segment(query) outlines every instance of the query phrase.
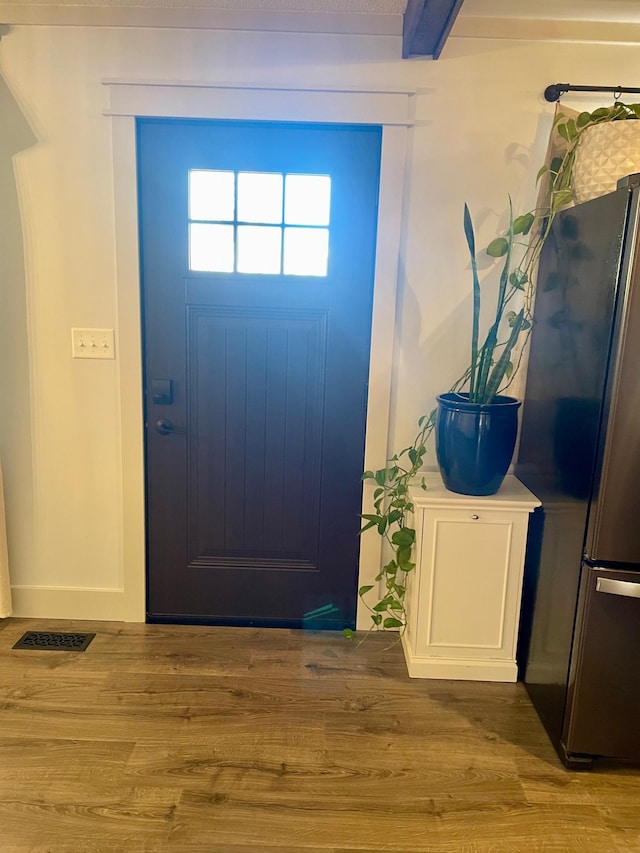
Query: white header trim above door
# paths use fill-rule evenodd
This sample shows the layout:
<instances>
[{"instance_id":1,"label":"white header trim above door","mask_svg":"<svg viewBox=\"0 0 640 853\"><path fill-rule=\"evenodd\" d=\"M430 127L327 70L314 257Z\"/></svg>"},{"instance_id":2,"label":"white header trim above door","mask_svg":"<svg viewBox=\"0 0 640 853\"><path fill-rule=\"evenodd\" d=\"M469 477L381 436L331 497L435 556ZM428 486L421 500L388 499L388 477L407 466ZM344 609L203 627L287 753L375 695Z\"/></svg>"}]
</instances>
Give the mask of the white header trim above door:
<instances>
[{"instance_id":1,"label":"white header trim above door","mask_svg":"<svg viewBox=\"0 0 640 853\"><path fill-rule=\"evenodd\" d=\"M215 84L208 85L198 84L128 83L108 80L109 104L105 111L106 115L133 116L155 116L185 118L210 118L240 120L257 120L388 125L413 125L414 93L400 90L396 91L341 90L282 88L263 85Z\"/></svg>"},{"instance_id":2,"label":"white header trim above door","mask_svg":"<svg viewBox=\"0 0 640 853\"><path fill-rule=\"evenodd\" d=\"M136 180L136 116L337 123L352 124L364 123L383 126L369 382L369 394L364 465L367 469L383 467L388 454L389 425L396 302L408 133L413 121L414 99L411 92L307 89L287 89L235 84L208 85L105 81L110 101L105 113L112 117L117 281L122 466L122 540L125 597L124 618L129 621L145 621L145 546L143 420L142 398L139 243ZM371 536L361 539L359 585L375 583L382 559L382 538ZM366 630L370 626L369 613L359 602L356 628ZM370 481L365 481L363 511L371 513L373 488Z\"/></svg>"}]
</instances>

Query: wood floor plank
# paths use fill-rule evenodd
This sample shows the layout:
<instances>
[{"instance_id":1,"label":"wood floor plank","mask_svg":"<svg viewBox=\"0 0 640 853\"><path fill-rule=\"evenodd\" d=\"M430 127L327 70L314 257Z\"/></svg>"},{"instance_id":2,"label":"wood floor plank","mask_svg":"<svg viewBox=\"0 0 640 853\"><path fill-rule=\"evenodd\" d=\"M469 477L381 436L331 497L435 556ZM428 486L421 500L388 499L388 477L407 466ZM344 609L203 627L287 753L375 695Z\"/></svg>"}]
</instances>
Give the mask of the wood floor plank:
<instances>
[{"instance_id":1,"label":"wood floor plank","mask_svg":"<svg viewBox=\"0 0 640 853\"><path fill-rule=\"evenodd\" d=\"M174 818L176 805L139 802L133 802L129 789L105 793L101 790L69 790L62 792L54 787L52 796L33 796L17 793L12 796L3 796L0 802L0 824L4 843L18 847L22 844L29 850L45 843L54 846L57 842L75 846L76 853L94 849L98 851L123 850L153 850L155 845L166 839L169 826Z\"/></svg>"},{"instance_id":2,"label":"wood floor plank","mask_svg":"<svg viewBox=\"0 0 640 853\"><path fill-rule=\"evenodd\" d=\"M601 805L607 807L624 806L635 801L638 805L638 812L640 816L640 767L636 765L611 762L596 762L592 770L583 783L588 785L594 799Z\"/></svg>"},{"instance_id":3,"label":"wood floor plank","mask_svg":"<svg viewBox=\"0 0 640 853\"><path fill-rule=\"evenodd\" d=\"M22 737L0 738L0 785L9 790L18 782L30 788L34 783L71 780L85 784L103 784L108 781L119 780L135 746L133 742L125 743L83 740Z\"/></svg>"},{"instance_id":4,"label":"wood floor plank","mask_svg":"<svg viewBox=\"0 0 640 853\"><path fill-rule=\"evenodd\" d=\"M635 806L628 801L623 805L598 807L606 827L611 834L621 853L640 853L640 799L636 798Z\"/></svg>"},{"instance_id":5,"label":"wood floor plank","mask_svg":"<svg viewBox=\"0 0 640 853\"><path fill-rule=\"evenodd\" d=\"M141 707L153 704L177 704L206 709L262 709L266 712L286 709L288 713L328 713L344 711L378 711L389 714L411 714L407 700L416 700L416 690L405 683L370 681L366 679L346 683L344 678L329 677L299 680L284 676L281 667L280 677L266 676L256 671L249 679L246 673L233 675L171 674L159 673L147 674L142 682L138 672L115 672L101 686L101 699L106 702L118 701L131 707ZM445 717L440 706L425 698L420 711L428 718L431 711L441 719ZM452 713L455 718L455 725L459 727L464 718Z\"/></svg>"},{"instance_id":6,"label":"wood floor plank","mask_svg":"<svg viewBox=\"0 0 640 853\"><path fill-rule=\"evenodd\" d=\"M207 791L225 773L236 778L251 774L258 775L261 769L270 780L284 774L283 767L302 768L323 765L324 743L320 729L294 729L289 730L246 733L240 736L230 736L225 732L214 734L206 741L185 744L174 741L170 743L142 743L137 746L126 765L124 778L132 784L157 785L181 785L186 788L200 787Z\"/></svg>"},{"instance_id":7,"label":"wood floor plank","mask_svg":"<svg viewBox=\"0 0 640 853\"><path fill-rule=\"evenodd\" d=\"M581 804L596 805L596 800L593 796L592 778L588 773L569 772L556 760L552 762L541 761L537 758L530 755L521 755L516 760L518 772L527 802L534 804L554 803Z\"/></svg>"},{"instance_id":8,"label":"wood floor plank","mask_svg":"<svg viewBox=\"0 0 640 853\"><path fill-rule=\"evenodd\" d=\"M75 703L87 706L95 703L106 679L105 675L81 673L73 674L56 672L53 676L51 672L39 678L31 669L31 658L22 672L29 673L29 677L10 683L0 683L0 702L6 709L17 703L24 706L31 704L36 706L42 703L54 706L58 704L67 705L69 700L72 695Z\"/></svg>"},{"instance_id":9,"label":"wood floor plank","mask_svg":"<svg viewBox=\"0 0 640 853\"><path fill-rule=\"evenodd\" d=\"M543 806L535 808L527 805L456 800L436 804L426 798L419 809L414 802L409 810L374 808L351 809L328 808L312 799L302 799L297 806L286 805L264 798L260 803L244 801L236 795L232 797L214 793L208 796L198 792L185 792L176 814L176 821L170 832L171 843L189 845L195 825L203 828L198 834L199 841L247 843L266 834L282 843L297 843L303 848L314 836L323 838L329 847L364 847L385 850L388 842L404 853L456 853L462 850L486 853L502 850L577 852L617 853L614 841L594 807L576 806Z\"/></svg>"},{"instance_id":10,"label":"wood floor plank","mask_svg":"<svg viewBox=\"0 0 640 853\"><path fill-rule=\"evenodd\" d=\"M331 760L320 739L293 746L282 738L257 734L239 745L233 741L216 741L215 746L187 751L183 748L137 747L127 766L127 779L146 784L183 784L185 788L196 788L231 794L235 791L258 796L266 793L282 802L295 802L302 792L327 805L338 807L347 803L396 803L404 807L409 803L422 801L425 797L438 798L463 797L524 803L523 791L513 763L507 759L502 763L491 760L466 759L462 762L446 761L437 764L426 759L416 765L415 756L397 756L396 761L378 760L370 755L365 766L356 744L340 758Z\"/></svg>"}]
</instances>

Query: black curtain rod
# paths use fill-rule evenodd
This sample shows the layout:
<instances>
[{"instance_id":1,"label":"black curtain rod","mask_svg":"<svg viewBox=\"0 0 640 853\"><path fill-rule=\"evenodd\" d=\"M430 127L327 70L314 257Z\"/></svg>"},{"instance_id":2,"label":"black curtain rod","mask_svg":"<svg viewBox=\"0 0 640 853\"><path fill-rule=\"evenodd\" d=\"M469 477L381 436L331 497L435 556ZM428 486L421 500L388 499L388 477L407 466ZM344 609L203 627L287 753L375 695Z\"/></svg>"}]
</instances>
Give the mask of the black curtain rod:
<instances>
[{"instance_id":1,"label":"black curtain rod","mask_svg":"<svg viewBox=\"0 0 640 853\"><path fill-rule=\"evenodd\" d=\"M554 102L559 100L562 94L569 91L592 92L611 92L616 94L629 93L640 93L640 88L631 88L619 86L614 87L600 86L584 86L561 83L557 83L548 86L545 90L544 95L545 99L550 102Z\"/></svg>"}]
</instances>

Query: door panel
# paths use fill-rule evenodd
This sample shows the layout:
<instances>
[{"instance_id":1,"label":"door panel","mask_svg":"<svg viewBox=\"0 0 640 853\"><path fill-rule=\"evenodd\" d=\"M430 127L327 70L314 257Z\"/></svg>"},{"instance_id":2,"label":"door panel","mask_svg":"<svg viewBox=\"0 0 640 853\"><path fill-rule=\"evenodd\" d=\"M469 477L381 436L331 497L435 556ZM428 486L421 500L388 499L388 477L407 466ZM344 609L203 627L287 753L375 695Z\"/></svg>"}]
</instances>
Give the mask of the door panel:
<instances>
[{"instance_id":1,"label":"door panel","mask_svg":"<svg viewBox=\"0 0 640 853\"><path fill-rule=\"evenodd\" d=\"M191 419L198 439L193 442L192 496L195 502L191 516L190 565L223 565L230 557L263 566L316 569L318 557L321 432L326 344L326 316L276 313L269 317L257 316L246 309L241 316L212 313L214 309L195 309L189 313L189 396L194 408Z\"/></svg>"},{"instance_id":2,"label":"door panel","mask_svg":"<svg viewBox=\"0 0 640 853\"><path fill-rule=\"evenodd\" d=\"M359 545L358 537L373 283L381 129L374 127L287 125L268 123L142 120L138 126L144 324L148 561L148 613L149 619L337 628L354 625ZM199 169L223 183L236 180L235 221L222 223L241 234L240 182L246 172L281 175L285 186L282 223L269 226L285 236L300 226L287 226L287 176L294 174L331 176L327 275L293 275L189 270L189 173ZM154 400L152 380L172 380L172 402ZM175 431L156 430L158 420L171 421Z\"/></svg>"}]
</instances>

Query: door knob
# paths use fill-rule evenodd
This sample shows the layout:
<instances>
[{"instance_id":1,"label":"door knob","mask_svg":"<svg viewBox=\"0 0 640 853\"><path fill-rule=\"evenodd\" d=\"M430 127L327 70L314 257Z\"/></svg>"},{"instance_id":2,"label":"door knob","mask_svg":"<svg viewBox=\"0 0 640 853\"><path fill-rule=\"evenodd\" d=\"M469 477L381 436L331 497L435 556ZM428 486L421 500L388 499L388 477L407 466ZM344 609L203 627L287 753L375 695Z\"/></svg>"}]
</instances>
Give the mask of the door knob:
<instances>
[{"instance_id":1,"label":"door knob","mask_svg":"<svg viewBox=\"0 0 640 853\"><path fill-rule=\"evenodd\" d=\"M173 434L186 434L186 430L174 426L170 420L166 419L158 419L155 423L155 430L161 435L165 436Z\"/></svg>"}]
</instances>

